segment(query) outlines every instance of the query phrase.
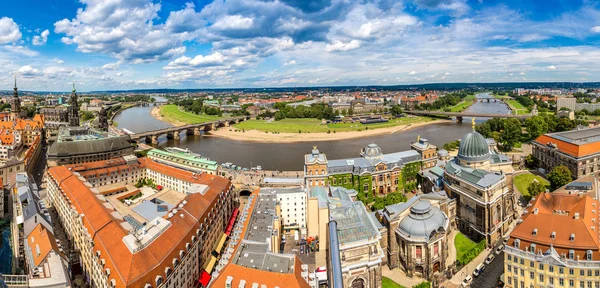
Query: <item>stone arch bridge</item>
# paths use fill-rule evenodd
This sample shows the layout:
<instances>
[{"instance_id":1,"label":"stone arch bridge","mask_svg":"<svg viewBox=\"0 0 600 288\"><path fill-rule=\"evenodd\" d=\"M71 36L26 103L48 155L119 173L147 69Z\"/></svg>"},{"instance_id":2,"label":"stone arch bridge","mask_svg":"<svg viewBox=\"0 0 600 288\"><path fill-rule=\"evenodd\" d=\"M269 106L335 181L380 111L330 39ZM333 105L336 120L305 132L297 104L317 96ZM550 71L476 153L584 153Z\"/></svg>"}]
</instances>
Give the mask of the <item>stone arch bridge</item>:
<instances>
[{"instance_id":1,"label":"stone arch bridge","mask_svg":"<svg viewBox=\"0 0 600 288\"><path fill-rule=\"evenodd\" d=\"M157 130L142 132L129 135L133 141L141 141L143 138L147 143L158 144L158 138L163 135L166 135L168 139L180 140L180 134L184 132L188 135L201 135L202 130L206 132L217 128L226 127L249 119L251 116L239 116L241 117L236 117L195 124L190 124L182 126L170 127Z\"/></svg>"}]
</instances>

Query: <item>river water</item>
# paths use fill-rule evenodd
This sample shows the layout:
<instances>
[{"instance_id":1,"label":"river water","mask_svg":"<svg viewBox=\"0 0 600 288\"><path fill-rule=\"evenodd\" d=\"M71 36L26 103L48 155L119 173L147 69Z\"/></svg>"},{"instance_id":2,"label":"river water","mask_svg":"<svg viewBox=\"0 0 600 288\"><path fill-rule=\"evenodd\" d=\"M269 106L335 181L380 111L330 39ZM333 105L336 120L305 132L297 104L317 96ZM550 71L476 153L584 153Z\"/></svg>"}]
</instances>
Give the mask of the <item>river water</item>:
<instances>
[{"instance_id":1,"label":"river water","mask_svg":"<svg viewBox=\"0 0 600 288\"><path fill-rule=\"evenodd\" d=\"M361 149L372 143L378 144L384 153L391 153L410 149L410 144L415 141L419 135L436 145L441 146L445 143L459 139L471 129L471 118L464 117L463 123L445 123L428 125L419 127L398 133L336 141L324 141L289 143L261 143L245 141L239 141L215 137L199 136L182 136L181 140L169 140L164 136L160 138L157 147L176 147L187 148L220 163L229 162L245 167L251 167L259 165L266 170L277 170L282 171L303 169L304 155L312 150L314 144L331 159L358 157ZM154 107L135 107L124 111L115 118L119 128L125 128L135 133L170 127L171 125L156 119L149 113ZM473 112L508 114L510 110L503 102L476 102L467 110ZM478 99L492 98L487 94L477 94ZM477 123L486 119L476 119Z\"/></svg>"}]
</instances>

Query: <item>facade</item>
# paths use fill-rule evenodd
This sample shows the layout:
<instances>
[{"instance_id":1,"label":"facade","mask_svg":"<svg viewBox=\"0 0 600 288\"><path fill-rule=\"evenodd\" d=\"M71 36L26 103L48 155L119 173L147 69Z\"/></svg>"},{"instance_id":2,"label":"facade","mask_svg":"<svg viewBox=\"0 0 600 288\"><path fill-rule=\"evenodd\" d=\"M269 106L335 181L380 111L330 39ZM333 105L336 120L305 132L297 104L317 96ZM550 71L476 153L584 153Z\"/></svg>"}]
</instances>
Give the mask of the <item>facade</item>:
<instances>
[{"instance_id":1,"label":"facade","mask_svg":"<svg viewBox=\"0 0 600 288\"><path fill-rule=\"evenodd\" d=\"M328 160L325 154L314 148L310 154L305 155L305 163L304 167L306 187L323 186L340 186L358 191L360 197L375 197L402 190L411 187L416 188L416 177L422 166L420 152L413 150L384 154L377 144L372 143L362 150L360 158L356 158L333 160Z\"/></svg>"},{"instance_id":2,"label":"facade","mask_svg":"<svg viewBox=\"0 0 600 288\"><path fill-rule=\"evenodd\" d=\"M280 253L279 248L281 232L279 203L276 194L271 191L261 190L250 195L248 204L242 208L241 216L233 231L234 238L230 241L226 250L216 267L209 287L227 287L236 288L240 287L299 288L306 288L311 287L308 283L308 265L302 264L296 255Z\"/></svg>"},{"instance_id":3,"label":"facade","mask_svg":"<svg viewBox=\"0 0 600 288\"><path fill-rule=\"evenodd\" d=\"M600 127L571 131L552 133L542 135L532 142L532 154L538 161L539 167L549 171L557 166L564 165L568 167L571 171L572 176L576 179L586 175L600 170Z\"/></svg>"},{"instance_id":4,"label":"facade","mask_svg":"<svg viewBox=\"0 0 600 288\"><path fill-rule=\"evenodd\" d=\"M278 199L279 204L281 208L281 218L283 224L283 228L286 232L292 230L298 230L306 227L306 193L304 188L300 187L294 187L290 188L261 188L261 193L270 193L275 194Z\"/></svg>"},{"instance_id":5,"label":"facade","mask_svg":"<svg viewBox=\"0 0 600 288\"><path fill-rule=\"evenodd\" d=\"M221 177L205 174L197 174L155 162L147 158L137 158L133 156L103 161L55 167L50 168L47 174L48 196L59 216L60 222L78 254L85 278L91 287L195 287L203 268L209 263L214 249L220 242L224 242L224 232L234 209L234 193L230 181ZM139 190L130 190L131 186L140 180L150 178L154 184L165 187L159 192L144 193L132 202L124 201L132 195L139 194ZM141 187L142 191L151 187Z\"/></svg>"},{"instance_id":6,"label":"facade","mask_svg":"<svg viewBox=\"0 0 600 288\"><path fill-rule=\"evenodd\" d=\"M577 111L577 112L582 110L585 109L591 112L596 111L594 110L600 109L600 103L576 103L575 107L575 111Z\"/></svg>"},{"instance_id":7,"label":"facade","mask_svg":"<svg viewBox=\"0 0 600 288\"><path fill-rule=\"evenodd\" d=\"M422 165L421 169L428 169L436 166L438 158L437 146L434 145L428 142L428 140L419 136L417 139L417 141L411 144L411 149L417 151L421 155L421 159Z\"/></svg>"},{"instance_id":8,"label":"facade","mask_svg":"<svg viewBox=\"0 0 600 288\"><path fill-rule=\"evenodd\" d=\"M62 105L58 106L52 107L47 107L40 109L40 113L43 115L45 122L44 124L46 133L46 140L49 142L54 140L58 133L60 127L65 127L69 126L69 113L68 106Z\"/></svg>"},{"instance_id":9,"label":"facade","mask_svg":"<svg viewBox=\"0 0 600 288\"><path fill-rule=\"evenodd\" d=\"M98 124L97 128L102 131L108 131L109 127L108 120L108 114L105 108L103 106L100 111L98 113Z\"/></svg>"},{"instance_id":10,"label":"facade","mask_svg":"<svg viewBox=\"0 0 600 288\"><path fill-rule=\"evenodd\" d=\"M47 154L48 165L52 166L82 163L104 160L120 157L127 155L133 154L134 147L130 142L130 135L125 135L115 136L109 133L90 128L82 127L61 127L57 139L49 148Z\"/></svg>"},{"instance_id":11,"label":"facade","mask_svg":"<svg viewBox=\"0 0 600 288\"><path fill-rule=\"evenodd\" d=\"M20 99L18 95L18 90L16 81L16 77L15 76L15 81L14 92L13 96L10 100L11 110L11 120L13 120L17 119L21 117L21 103Z\"/></svg>"},{"instance_id":12,"label":"facade","mask_svg":"<svg viewBox=\"0 0 600 288\"><path fill-rule=\"evenodd\" d=\"M308 236L317 239L327 239L327 229L329 221L334 219L337 223L338 236L344 287L354 287L381 288L382 267L385 259L385 254L381 246L382 239L381 226L373 214L368 212L364 204L359 201L353 201L351 196L353 192L341 187L329 189L325 187L315 186L310 189L308 204ZM326 266L326 250L321 242L321 247L315 253L316 267Z\"/></svg>"},{"instance_id":13,"label":"facade","mask_svg":"<svg viewBox=\"0 0 600 288\"><path fill-rule=\"evenodd\" d=\"M473 129L462 138L457 157L444 166L444 188L449 197L455 199L457 208L458 228L465 234L474 239L484 238L490 246L507 231L515 213L516 197L511 186L506 184L506 176L502 170L512 165L510 161L505 155L493 154L485 138Z\"/></svg>"},{"instance_id":14,"label":"facade","mask_svg":"<svg viewBox=\"0 0 600 288\"><path fill-rule=\"evenodd\" d=\"M345 110L349 114L351 109L354 115L361 114L365 114L380 111L384 106L382 102L372 101L365 99L357 99L350 102L339 102L331 103L330 105L334 111L339 111L340 113Z\"/></svg>"},{"instance_id":15,"label":"facade","mask_svg":"<svg viewBox=\"0 0 600 288\"><path fill-rule=\"evenodd\" d=\"M556 108L558 112L559 110L560 112L561 108L566 108L571 111L575 111L576 107L576 98L574 97L558 97L556 101Z\"/></svg>"},{"instance_id":16,"label":"facade","mask_svg":"<svg viewBox=\"0 0 600 288\"><path fill-rule=\"evenodd\" d=\"M376 217L384 228L384 233L382 247L386 254L387 264L390 269L399 268L405 272L409 277L416 276L425 278L431 281L436 273L441 273L449 266L453 264L448 261L448 238L454 227L456 214L456 201L441 195L433 194L423 194L413 197L406 202L388 206L376 212Z\"/></svg>"},{"instance_id":17,"label":"facade","mask_svg":"<svg viewBox=\"0 0 600 288\"><path fill-rule=\"evenodd\" d=\"M69 126L74 127L78 127L80 123L79 114L79 105L75 87L73 83L73 88L72 92L68 109L69 117Z\"/></svg>"},{"instance_id":18,"label":"facade","mask_svg":"<svg viewBox=\"0 0 600 288\"><path fill-rule=\"evenodd\" d=\"M147 157L157 162L159 162L182 169L199 173L205 173L213 175L219 175L219 166L216 161L211 160L198 154L192 152L187 149L183 149L174 147L170 147L165 149L166 150L154 149L147 152Z\"/></svg>"},{"instance_id":19,"label":"facade","mask_svg":"<svg viewBox=\"0 0 600 288\"><path fill-rule=\"evenodd\" d=\"M543 193L531 200L526 211L519 220L517 225L511 234L504 251L504 271L506 287L600 287L600 241L597 229L598 216L597 212L600 202L586 195L568 194Z\"/></svg>"}]
</instances>

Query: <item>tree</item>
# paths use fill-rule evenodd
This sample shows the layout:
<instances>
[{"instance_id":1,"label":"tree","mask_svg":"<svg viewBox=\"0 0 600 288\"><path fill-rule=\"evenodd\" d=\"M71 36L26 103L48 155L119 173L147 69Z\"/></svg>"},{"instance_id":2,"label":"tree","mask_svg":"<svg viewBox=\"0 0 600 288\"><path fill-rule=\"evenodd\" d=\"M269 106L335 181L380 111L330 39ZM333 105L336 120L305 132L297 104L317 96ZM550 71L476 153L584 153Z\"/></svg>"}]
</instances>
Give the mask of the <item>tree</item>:
<instances>
[{"instance_id":1,"label":"tree","mask_svg":"<svg viewBox=\"0 0 600 288\"><path fill-rule=\"evenodd\" d=\"M558 121L557 125L556 126L556 132L569 131L574 129L575 127L575 121L568 119L570 118L565 117L561 117Z\"/></svg>"},{"instance_id":2,"label":"tree","mask_svg":"<svg viewBox=\"0 0 600 288\"><path fill-rule=\"evenodd\" d=\"M527 119L526 118L525 125L526 127L531 139L537 139L539 136L548 132L548 124L545 122L543 117L539 116L534 116Z\"/></svg>"},{"instance_id":3,"label":"tree","mask_svg":"<svg viewBox=\"0 0 600 288\"><path fill-rule=\"evenodd\" d=\"M525 199L528 201L532 198L530 197L534 197L545 191L547 189L546 185L543 184L539 181L535 180L534 181L530 183L529 187L527 188L529 195L529 199Z\"/></svg>"},{"instance_id":4,"label":"tree","mask_svg":"<svg viewBox=\"0 0 600 288\"><path fill-rule=\"evenodd\" d=\"M534 154L530 154L526 156L524 162L525 160L525 165L529 168L535 168L537 165L537 159L532 155Z\"/></svg>"},{"instance_id":5,"label":"tree","mask_svg":"<svg viewBox=\"0 0 600 288\"><path fill-rule=\"evenodd\" d=\"M351 116L354 114L354 111L352 106L350 106L348 110L348 115Z\"/></svg>"},{"instance_id":6,"label":"tree","mask_svg":"<svg viewBox=\"0 0 600 288\"><path fill-rule=\"evenodd\" d=\"M401 106L396 104L397 105L393 105L390 111L392 114L393 115L399 115L403 113L403 110Z\"/></svg>"},{"instance_id":7,"label":"tree","mask_svg":"<svg viewBox=\"0 0 600 288\"><path fill-rule=\"evenodd\" d=\"M500 142L502 143L503 147L507 151L512 149L520 138L521 134L521 127L519 119L509 118L511 119L506 119L503 132L500 136Z\"/></svg>"},{"instance_id":8,"label":"tree","mask_svg":"<svg viewBox=\"0 0 600 288\"><path fill-rule=\"evenodd\" d=\"M572 175L570 170L567 166L562 165L558 166L557 166L550 171L547 176L553 190L563 186L569 183L572 179Z\"/></svg>"}]
</instances>

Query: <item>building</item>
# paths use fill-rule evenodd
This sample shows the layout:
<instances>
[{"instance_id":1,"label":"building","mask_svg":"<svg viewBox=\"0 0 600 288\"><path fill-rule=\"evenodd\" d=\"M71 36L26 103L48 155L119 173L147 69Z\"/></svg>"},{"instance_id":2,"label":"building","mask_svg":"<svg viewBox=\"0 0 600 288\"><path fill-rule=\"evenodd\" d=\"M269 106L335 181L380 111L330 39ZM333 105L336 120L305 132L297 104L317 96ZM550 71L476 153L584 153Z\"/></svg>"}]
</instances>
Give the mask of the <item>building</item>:
<instances>
[{"instance_id":1,"label":"building","mask_svg":"<svg viewBox=\"0 0 600 288\"><path fill-rule=\"evenodd\" d=\"M333 220L337 222L338 236L343 275L344 287L354 287L381 288L382 267L385 259L385 254L381 246L382 236L381 225L372 213L367 212L365 205L359 201L353 201L351 194L356 192L340 187L328 187L316 186L311 188L308 200L308 236L317 239L327 239L328 221ZM315 252L315 261L317 267L325 266L326 262L325 240Z\"/></svg>"},{"instance_id":2,"label":"building","mask_svg":"<svg viewBox=\"0 0 600 288\"><path fill-rule=\"evenodd\" d=\"M428 142L428 140L419 136L418 135L417 141L411 144L411 149L417 151L421 155L421 159L422 165L421 169L427 169L436 166L438 158L437 148L438 147Z\"/></svg>"},{"instance_id":3,"label":"building","mask_svg":"<svg viewBox=\"0 0 600 288\"><path fill-rule=\"evenodd\" d=\"M198 154L192 152L187 149L183 149L174 147L169 147L164 150L156 149L152 149L147 153L147 157L154 160L154 161L162 163L182 169L199 173L205 173L213 175L219 175L220 168L216 161L211 160Z\"/></svg>"},{"instance_id":4,"label":"building","mask_svg":"<svg viewBox=\"0 0 600 288\"><path fill-rule=\"evenodd\" d=\"M69 126L69 113L68 106L60 105L61 106L50 107L46 107L39 110L45 120L44 125L46 133L46 140L49 141L57 136L59 131L60 127L65 127Z\"/></svg>"},{"instance_id":5,"label":"building","mask_svg":"<svg viewBox=\"0 0 600 288\"><path fill-rule=\"evenodd\" d=\"M73 127L77 127L80 126L79 111L79 107L78 98L76 92L75 86L73 83L73 88L68 109L69 117L69 126Z\"/></svg>"},{"instance_id":6,"label":"building","mask_svg":"<svg viewBox=\"0 0 600 288\"><path fill-rule=\"evenodd\" d=\"M90 128L82 127L61 127L58 136L48 149L47 155L48 165L54 166L90 162L120 157L127 155L132 154L135 147L131 144L130 135L113 135L109 133Z\"/></svg>"},{"instance_id":7,"label":"building","mask_svg":"<svg viewBox=\"0 0 600 288\"><path fill-rule=\"evenodd\" d=\"M127 157L108 160L49 168L47 175L47 193L65 231L78 255L87 284L92 287L195 287L203 268L209 263L215 249L225 241L225 232L234 210L234 193L230 180L214 175L198 174L176 168L145 158ZM152 186L132 186L143 179Z\"/></svg>"},{"instance_id":8,"label":"building","mask_svg":"<svg viewBox=\"0 0 600 288\"><path fill-rule=\"evenodd\" d=\"M375 212L376 217L385 229L381 248L386 252L387 264L390 269L401 268L410 277L415 276L422 277L431 281L436 273L441 273L449 266L453 264L448 261L448 237L455 226L456 210L456 201L443 195L431 193L432 194L421 194L412 198L405 202L388 206L381 210Z\"/></svg>"},{"instance_id":9,"label":"building","mask_svg":"<svg viewBox=\"0 0 600 288\"><path fill-rule=\"evenodd\" d=\"M563 117L565 117L571 120L575 120L575 112L571 110L559 110L558 112L557 110L556 116L560 118Z\"/></svg>"},{"instance_id":10,"label":"building","mask_svg":"<svg viewBox=\"0 0 600 288\"><path fill-rule=\"evenodd\" d=\"M599 202L586 195L556 193L542 193L529 202L526 212L521 217L512 233L504 250L504 274L507 287L600 287L600 241L597 229Z\"/></svg>"},{"instance_id":11,"label":"building","mask_svg":"<svg viewBox=\"0 0 600 288\"><path fill-rule=\"evenodd\" d=\"M341 113L345 110L347 114L351 115L366 114L375 112L375 113L380 111L384 108L383 102L373 101L366 99L356 99L358 100L353 100L349 103L338 102L332 103L330 105L334 111L338 111ZM316 100L312 100L315 102L316 104Z\"/></svg>"},{"instance_id":12,"label":"building","mask_svg":"<svg viewBox=\"0 0 600 288\"><path fill-rule=\"evenodd\" d=\"M600 170L600 162L598 158L600 155L600 127L595 127L586 129L553 133L549 133L541 136L532 142L532 154L538 161L539 167L549 171L557 166L564 165L568 167L571 171L572 177L576 179L586 175Z\"/></svg>"},{"instance_id":13,"label":"building","mask_svg":"<svg viewBox=\"0 0 600 288\"><path fill-rule=\"evenodd\" d=\"M281 233L279 207L276 194L271 191L264 191L256 192L248 197L249 202L243 209L241 216L232 233L234 235L231 239L212 275L212 280L208 287L230 287L235 288L239 287L306 288L311 287L308 283L308 265L304 265L296 255L279 253L279 248ZM210 276L201 280L202 285L210 280Z\"/></svg>"},{"instance_id":14,"label":"building","mask_svg":"<svg viewBox=\"0 0 600 288\"><path fill-rule=\"evenodd\" d=\"M306 192L304 188L300 187L288 187L286 188L261 188L261 193L268 193L275 194L278 199L279 204L281 208L281 218L284 231L288 232L292 230L306 229Z\"/></svg>"},{"instance_id":15,"label":"building","mask_svg":"<svg viewBox=\"0 0 600 288\"><path fill-rule=\"evenodd\" d=\"M580 111L584 109L588 110L589 112L593 112L598 109L600 109L600 103L576 103L575 107L575 111L579 112Z\"/></svg>"},{"instance_id":16,"label":"building","mask_svg":"<svg viewBox=\"0 0 600 288\"><path fill-rule=\"evenodd\" d=\"M558 112L559 110L560 112L561 108L566 108L571 111L575 111L576 109L576 100L578 100L574 97L558 97L556 101L556 108Z\"/></svg>"},{"instance_id":17,"label":"building","mask_svg":"<svg viewBox=\"0 0 600 288\"><path fill-rule=\"evenodd\" d=\"M16 79L16 75L15 77L15 81L14 92L13 96L9 101L11 106L11 110L10 119L13 120L17 119L22 117L21 105L21 101L18 95L18 91Z\"/></svg>"},{"instance_id":18,"label":"building","mask_svg":"<svg viewBox=\"0 0 600 288\"><path fill-rule=\"evenodd\" d=\"M103 106L98 113L98 116L95 120L94 118L95 127L100 130L103 131L107 131L109 130L109 126L108 119L109 119L107 111Z\"/></svg>"},{"instance_id":19,"label":"building","mask_svg":"<svg viewBox=\"0 0 600 288\"><path fill-rule=\"evenodd\" d=\"M304 170L306 187L323 186L340 186L358 191L361 197L367 198L380 196L392 192L416 189L417 175L421 168L421 153L415 150L384 154L377 144L373 143L362 149L359 158L328 160L325 154L314 148L310 154L305 155L305 161Z\"/></svg>"},{"instance_id":20,"label":"building","mask_svg":"<svg viewBox=\"0 0 600 288\"><path fill-rule=\"evenodd\" d=\"M495 154L490 149L489 144L484 137L475 130L473 124L473 130L465 135L461 140L457 157L447 163L444 167L444 188L449 197L455 199L457 208L458 228L465 234L473 239L485 239L490 246L507 231L515 213L516 197L511 186L507 184L505 170L511 168L512 162L504 155Z\"/></svg>"}]
</instances>

